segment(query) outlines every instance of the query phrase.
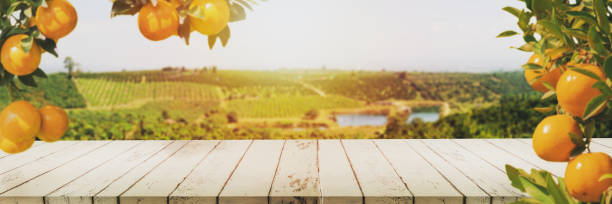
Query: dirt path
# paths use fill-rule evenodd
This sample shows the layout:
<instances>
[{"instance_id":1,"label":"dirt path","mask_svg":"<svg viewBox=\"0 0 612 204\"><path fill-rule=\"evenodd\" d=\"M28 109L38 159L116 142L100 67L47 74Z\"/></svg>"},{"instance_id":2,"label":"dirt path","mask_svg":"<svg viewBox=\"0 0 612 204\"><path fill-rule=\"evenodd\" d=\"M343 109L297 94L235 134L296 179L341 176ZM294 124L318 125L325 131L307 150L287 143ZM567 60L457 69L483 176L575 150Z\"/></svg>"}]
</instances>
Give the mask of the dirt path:
<instances>
[{"instance_id":1,"label":"dirt path","mask_svg":"<svg viewBox=\"0 0 612 204\"><path fill-rule=\"evenodd\" d=\"M301 83L304 87L313 91L319 95L323 97L326 97L326 93L320 89L317 88L311 85L304 82L301 82Z\"/></svg>"}]
</instances>

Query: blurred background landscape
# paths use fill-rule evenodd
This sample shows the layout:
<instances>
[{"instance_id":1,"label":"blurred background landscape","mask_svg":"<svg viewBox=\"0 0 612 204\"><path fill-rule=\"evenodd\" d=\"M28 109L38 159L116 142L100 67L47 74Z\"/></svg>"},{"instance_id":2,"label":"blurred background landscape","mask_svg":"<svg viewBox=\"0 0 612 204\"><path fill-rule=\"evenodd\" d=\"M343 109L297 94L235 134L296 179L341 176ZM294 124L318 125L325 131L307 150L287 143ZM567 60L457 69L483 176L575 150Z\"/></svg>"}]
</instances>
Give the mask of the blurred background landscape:
<instances>
[{"instance_id":1,"label":"blurred background landscape","mask_svg":"<svg viewBox=\"0 0 612 204\"><path fill-rule=\"evenodd\" d=\"M515 18L500 9L507 5L520 7L521 1L450 1L436 0L414 3L409 2L352 0L324 1L283 0L262 2L248 13L248 20L232 24L231 42L225 47L218 46L210 50L203 36L195 36L188 47L176 36L160 42L151 42L140 35L135 16L123 16L109 19L110 1L72 1L79 14L79 22L74 32L62 40L58 59L45 53L41 67L49 74L47 79L37 78L38 89L18 84L24 91L24 97L40 103L54 104L67 109L70 119L70 127L64 139L96 140L103 139L270 139L293 138L463 138L528 137L544 115L533 108L553 106L554 101L543 101L540 94L532 90L525 80L521 67L530 54L509 48L521 44L521 38L494 38L499 32L515 28ZM7 90L0 90L0 107L9 103Z\"/></svg>"}]
</instances>

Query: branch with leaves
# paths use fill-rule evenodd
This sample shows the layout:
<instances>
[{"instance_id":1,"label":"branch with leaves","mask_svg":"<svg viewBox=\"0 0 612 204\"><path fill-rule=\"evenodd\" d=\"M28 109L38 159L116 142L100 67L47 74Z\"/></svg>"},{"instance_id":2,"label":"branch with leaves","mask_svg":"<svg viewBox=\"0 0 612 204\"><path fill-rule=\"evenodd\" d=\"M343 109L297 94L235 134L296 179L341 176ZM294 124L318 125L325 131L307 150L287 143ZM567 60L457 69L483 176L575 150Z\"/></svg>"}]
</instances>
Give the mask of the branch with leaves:
<instances>
[{"instance_id":1,"label":"branch with leaves","mask_svg":"<svg viewBox=\"0 0 612 204\"><path fill-rule=\"evenodd\" d=\"M565 177L555 179L547 172L534 170L531 174L507 165L507 173L514 187L534 197L521 200L517 203L565 203L596 202L611 203L605 192L612 184L612 179L606 175L612 174L612 159L608 154L591 152L590 145L593 137L611 137L607 135L595 135L596 127L604 127L604 122L612 119L612 82L609 77L612 76L612 35L610 21L612 17L612 3L605 0L519 0L525 3L525 8L506 7L502 9L516 17L519 31L510 30L500 33L497 37L508 37L520 35L525 43L515 48L521 51L533 53L531 58L523 66L526 80L535 90L543 93L542 100L557 100L555 106L535 108L538 111L550 115L540 122L533 135L533 146L537 155L544 160L558 162L568 162Z\"/></svg>"}]
</instances>

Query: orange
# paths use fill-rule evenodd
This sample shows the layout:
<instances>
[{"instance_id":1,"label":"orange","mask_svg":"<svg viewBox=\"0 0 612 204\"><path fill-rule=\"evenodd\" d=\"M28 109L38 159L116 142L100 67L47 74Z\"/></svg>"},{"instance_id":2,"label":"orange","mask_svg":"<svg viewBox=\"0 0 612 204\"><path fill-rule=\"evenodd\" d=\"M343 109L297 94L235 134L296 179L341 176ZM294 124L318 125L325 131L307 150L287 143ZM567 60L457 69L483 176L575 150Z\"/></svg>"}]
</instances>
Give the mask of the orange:
<instances>
[{"instance_id":1,"label":"orange","mask_svg":"<svg viewBox=\"0 0 612 204\"><path fill-rule=\"evenodd\" d=\"M565 115L555 115L544 118L537 126L532 137L534 151L539 157L547 161L569 161L571 151L577 146L571 141L570 132L582 138L583 136L579 125L571 116Z\"/></svg>"},{"instance_id":2,"label":"orange","mask_svg":"<svg viewBox=\"0 0 612 204\"><path fill-rule=\"evenodd\" d=\"M594 98L602 94L599 89L593 87L597 80L572 70L568 69L561 77L557 84L556 91L558 102L562 109L573 116L582 117L589 102ZM597 65L587 64L578 64L576 65L569 65L589 71L597 75L602 79L606 78L604 73ZM603 110L603 108L595 111L600 112Z\"/></svg>"},{"instance_id":3,"label":"orange","mask_svg":"<svg viewBox=\"0 0 612 204\"><path fill-rule=\"evenodd\" d=\"M177 33L179 26L179 16L177 11L175 7L171 4L164 0L160 0L155 7L151 2L150 2L141 8L139 12L138 19L138 24L140 31L144 37L150 40L154 41L158 41L166 39L172 35Z\"/></svg>"},{"instance_id":4,"label":"orange","mask_svg":"<svg viewBox=\"0 0 612 204\"><path fill-rule=\"evenodd\" d=\"M50 105L42 107L39 111L42 119L41 128L38 134L38 138L46 142L53 142L59 140L65 133L68 128L68 122L69 124L68 116L64 110L56 106Z\"/></svg>"},{"instance_id":5,"label":"orange","mask_svg":"<svg viewBox=\"0 0 612 204\"><path fill-rule=\"evenodd\" d=\"M600 182L599 179L606 174L612 174L612 159L608 154L598 152L596 153L587 153L577 156L568 163L565 174L565 182L566 188L570 195L583 202L600 202L600 197L605 190L612 185L612 179L606 179Z\"/></svg>"},{"instance_id":6,"label":"orange","mask_svg":"<svg viewBox=\"0 0 612 204\"><path fill-rule=\"evenodd\" d=\"M5 108L0 113L0 131L2 139L7 139L13 142L18 143L28 140L34 139L38 133L40 129L41 125L41 117L40 113L33 105L28 102L24 101L18 101L12 103Z\"/></svg>"},{"instance_id":7,"label":"orange","mask_svg":"<svg viewBox=\"0 0 612 204\"><path fill-rule=\"evenodd\" d=\"M556 68L552 70L548 70L543 64L543 60L544 60L541 56L537 54L533 54L527 62L540 65L544 68L540 70L525 70L524 75L526 80L534 90L544 93L550 90L545 86L544 86L542 82L545 82L555 87L561 75L561 68ZM536 81L535 77L540 77Z\"/></svg>"},{"instance_id":8,"label":"orange","mask_svg":"<svg viewBox=\"0 0 612 204\"><path fill-rule=\"evenodd\" d=\"M222 31L226 27L229 20L230 15L230 11L228 3L224 0L193 0L189 6L189 10L199 7L203 11L204 15L204 19L189 16L192 28L204 35L215 35Z\"/></svg>"},{"instance_id":9,"label":"orange","mask_svg":"<svg viewBox=\"0 0 612 204\"><path fill-rule=\"evenodd\" d=\"M43 6L38 7L35 18L35 22L40 32L45 36L52 39L57 40L67 35L73 31L77 24L78 18L77 13L75 9L69 1L63 0L47 0L47 8L41 7Z\"/></svg>"},{"instance_id":10,"label":"orange","mask_svg":"<svg viewBox=\"0 0 612 204\"><path fill-rule=\"evenodd\" d=\"M18 34L10 37L4 42L0 51L0 60L5 70L14 75L21 76L27 75L33 73L37 69L40 64L41 60L41 50L39 46L33 41L30 51L26 53L22 48L21 44L22 40L26 39L28 36L24 34Z\"/></svg>"},{"instance_id":11,"label":"orange","mask_svg":"<svg viewBox=\"0 0 612 204\"><path fill-rule=\"evenodd\" d=\"M30 139L24 140L20 142L14 142L8 139L4 139L0 136L0 149L7 153L13 154L22 152L30 148L34 142L34 138Z\"/></svg>"}]
</instances>

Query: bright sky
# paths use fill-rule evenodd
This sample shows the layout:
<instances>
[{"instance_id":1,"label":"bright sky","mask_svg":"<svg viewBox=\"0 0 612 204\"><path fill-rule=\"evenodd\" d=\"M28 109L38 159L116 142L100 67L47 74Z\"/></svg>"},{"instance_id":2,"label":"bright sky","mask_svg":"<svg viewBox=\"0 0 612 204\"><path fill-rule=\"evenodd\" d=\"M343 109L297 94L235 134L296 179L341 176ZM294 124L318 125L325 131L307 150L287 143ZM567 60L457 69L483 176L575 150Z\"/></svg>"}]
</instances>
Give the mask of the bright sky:
<instances>
[{"instance_id":1,"label":"bright sky","mask_svg":"<svg viewBox=\"0 0 612 204\"><path fill-rule=\"evenodd\" d=\"M494 37L501 32L510 29L517 30L515 18L500 9L508 5L523 8L522 2L511 0L467 0L463 1L443 0L410 1L388 0L270 0L255 6L254 11L247 11L247 20L230 24L232 36L227 47L223 48L218 44L211 52L208 48L206 38L193 32L190 46L186 46L182 40L175 36L160 42L147 41L138 30L136 16L125 16L110 18L111 1L107 0L70 0L76 8L79 16L78 25L72 33L59 41L60 59L46 53L41 66L47 73L63 70L63 57L72 56L88 72L147 69L155 69L165 66L185 66L189 68L216 65L222 69L253 69L308 68L373 69L431 71L450 71L475 72L509 70L518 70L529 55L509 47L523 44L518 37L499 39Z\"/></svg>"}]
</instances>

